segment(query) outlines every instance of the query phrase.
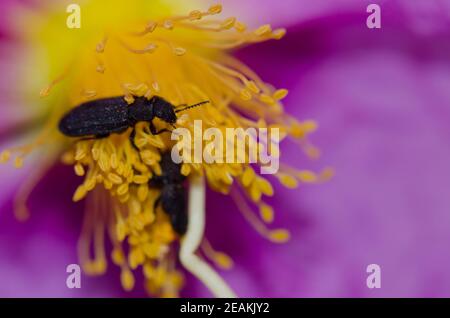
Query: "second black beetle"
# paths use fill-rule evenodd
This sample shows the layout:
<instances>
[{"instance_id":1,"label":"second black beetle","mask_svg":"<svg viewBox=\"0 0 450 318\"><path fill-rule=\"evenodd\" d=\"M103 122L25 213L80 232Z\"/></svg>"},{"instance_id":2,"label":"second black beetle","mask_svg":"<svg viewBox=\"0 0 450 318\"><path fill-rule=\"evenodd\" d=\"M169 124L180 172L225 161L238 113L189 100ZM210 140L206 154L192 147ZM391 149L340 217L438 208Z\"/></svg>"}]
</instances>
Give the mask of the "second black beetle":
<instances>
[{"instance_id":1,"label":"second black beetle","mask_svg":"<svg viewBox=\"0 0 450 318\"><path fill-rule=\"evenodd\" d=\"M165 213L169 216L170 221L173 228L179 235L184 235L187 229L188 219L186 208L186 190L183 183L186 178L185 176L181 174L181 165L174 162L171 157L171 152L167 151L161 155L160 165L161 167L161 176L155 175L150 179L149 184L150 187L161 189L160 195L154 203L154 210L160 204Z\"/></svg>"},{"instance_id":2,"label":"second black beetle","mask_svg":"<svg viewBox=\"0 0 450 318\"><path fill-rule=\"evenodd\" d=\"M201 102L197 104L188 106L178 109L160 96L154 96L150 99L143 97L136 97L133 103L129 105L122 95L117 97L107 98L90 101L82 104L68 112L59 122L59 130L65 135L71 137L86 137L103 138L108 136L113 133L121 133L125 131L129 128L134 128L129 138L133 140L135 135L134 126L139 122L148 122L151 133L155 135L168 131L167 129L156 130L153 121L154 118L158 118L167 123L173 125L177 122L177 113L209 102L207 101Z\"/></svg>"}]
</instances>

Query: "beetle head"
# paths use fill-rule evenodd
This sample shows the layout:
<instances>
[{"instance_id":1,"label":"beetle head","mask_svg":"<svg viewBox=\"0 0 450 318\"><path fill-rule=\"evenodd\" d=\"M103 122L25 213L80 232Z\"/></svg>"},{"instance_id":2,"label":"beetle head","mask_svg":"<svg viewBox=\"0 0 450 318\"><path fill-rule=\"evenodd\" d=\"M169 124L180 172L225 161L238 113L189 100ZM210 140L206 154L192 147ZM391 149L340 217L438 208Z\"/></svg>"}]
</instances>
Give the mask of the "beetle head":
<instances>
[{"instance_id":1,"label":"beetle head","mask_svg":"<svg viewBox=\"0 0 450 318\"><path fill-rule=\"evenodd\" d=\"M152 101L153 105L153 112L154 116L166 122L171 124L175 124L177 120L177 117L173 105L159 96L154 96L151 101Z\"/></svg>"}]
</instances>

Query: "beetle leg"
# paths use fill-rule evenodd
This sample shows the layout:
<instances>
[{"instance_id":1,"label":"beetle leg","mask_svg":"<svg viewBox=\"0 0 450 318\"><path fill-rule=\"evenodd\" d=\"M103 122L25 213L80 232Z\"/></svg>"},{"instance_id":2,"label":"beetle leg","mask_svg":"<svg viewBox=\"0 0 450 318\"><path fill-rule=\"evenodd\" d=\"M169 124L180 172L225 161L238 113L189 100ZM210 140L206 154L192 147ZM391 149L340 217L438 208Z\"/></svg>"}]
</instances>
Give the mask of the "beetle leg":
<instances>
[{"instance_id":1,"label":"beetle leg","mask_svg":"<svg viewBox=\"0 0 450 318\"><path fill-rule=\"evenodd\" d=\"M161 194L155 201L153 205L153 209L155 213L157 207L161 202Z\"/></svg>"},{"instance_id":2,"label":"beetle leg","mask_svg":"<svg viewBox=\"0 0 450 318\"><path fill-rule=\"evenodd\" d=\"M134 126L133 126L132 130L129 136L130 143L132 146L136 151L138 155L140 160L143 161L141 155L140 150L135 143L136 130Z\"/></svg>"},{"instance_id":3,"label":"beetle leg","mask_svg":"<svg viewBox=\"0 0 450 318\"><path fill-rule=\"evenodd\" d=\"M153 135L158 135L165 132L173 132L170 130L166 129L162 129L158 131L157 131L155 126L154 126L153 122L150 122L149 124L150 130Z\"/></svg>"},{"instance_id":4,"label":"beetle leg","mask_svg":"<svg viewBox=\"0 0 450 318\"><path fill-rule=\"evenodd\" d=\"M129 139L132 146L135 150L139 152L139 149L135 143L134 138L135 140L136 135L136 131L134 127L133 128L129 136Z\"/></svg>"},{"instance_id":5,"label":"beetle leg","mask_svg":"<svg viewBox=\"0 0 450 318\"><path fill-rule=\"evenodd\" d=\"M173 132L170 130L166 129L162 129L158 131L154 134L157 135L158 135L165 132Z\"/></svg>"},{"instance_id":6,"label":"beetle leg","mask_svg":"<svg viewBox=\"0 0 450 318\"><path fill-rule=\"evenodd\" d=\"M109 136L111 134L100 134L92 136L88 137L84 137L76 140L79 141L83 141L99 139L105 138Z\"/></svg>"},{"instance_id":7,"label":"beetle leg","mask_svg":"<svg viewBox=\"0 0 450 318\"><path fill-rule=\"evenodd\" d=\"M94 136L94 139L100 139L104 138L109 137L110 134L108 133L104 133L106 134L99 134Z\"/></svg>"}]
</instances>

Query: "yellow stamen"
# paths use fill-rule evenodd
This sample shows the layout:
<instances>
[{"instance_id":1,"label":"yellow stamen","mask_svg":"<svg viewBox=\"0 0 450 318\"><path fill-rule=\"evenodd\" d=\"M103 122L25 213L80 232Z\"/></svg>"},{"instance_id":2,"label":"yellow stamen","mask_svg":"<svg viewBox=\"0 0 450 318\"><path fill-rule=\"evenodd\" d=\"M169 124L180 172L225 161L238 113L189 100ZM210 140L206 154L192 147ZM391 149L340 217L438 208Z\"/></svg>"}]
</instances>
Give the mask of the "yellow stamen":
<instances>
[{"instance_id":1,"label":"yellow stamen","mask_svg":"<svg viewBox=\"0 0 450 318\"><path fill-rule=\"evenodd\" d=\"M9 161L11 154L12 153L8 150L3 151L0 155L0 163L5 163Z\"/></svg>"},{"instance_id":2,"label":"yellow stamen","mask_svg":"<svg viewBox=\"0 0 450 318\"><path fill-rule=\"evenodd\" d=\"M265 225L256 217L242 195L236 189L232 189L230 194L240 211L248 222L252 225L255 230L264 237L271 241L275 243L285 243L289 238L289 232L284 229L279 229L271 230L267 229Z\"/></svg>"},{"instance_id":3,"label":"yellow stamen","mask_svg":"<svg viewBox=\"0 0 450 318\"><path fill-rule=\"evenodd\" d=\"M267 223L272 223L274 218L274 212L272 207L264 203L260 203L259 206L260 215L263 221Z\"/></svg>"},{"instance_id":4,"label":"yellow stamen","mask_svg":"<svg viewBox=\"0 0 450 318\"><path fill-rule=\"evenodd\" d=\"M121 283L123 287L126 291L130 291L134 288L135 282L135 281L134 277L132 273L128 268L124 268L123 270L122 268L120 279L121 277Z\"/></svg>"},{"instance_id":5,"label":"yellow stamen","mask_svg":"<svg viewBox=\"0 0 450 318\"><path fill-rule=\"evenodd\" d=\"M56 156L54 153L50 153L39 165L34 169L25 181L20 187L14 198L14 209L15 215L17 219L23 221L29 218L30 214L27 204L28 199L32 192L48 171L56 160Z\"/></svg>"},{"instance_id":6,"label":"yellow stamen","mask_svg":"<svg viewBox=\"0 0 450 318\"><path fill-rule=\"evenodd\" d=\"M226 254L225 253L216 251L211 245L209 241L205 238L202 242L201 247L204 254L211 260L220 268L222 269L229 270L233 267L233 260Z\"/></svg>"}]
</instances>

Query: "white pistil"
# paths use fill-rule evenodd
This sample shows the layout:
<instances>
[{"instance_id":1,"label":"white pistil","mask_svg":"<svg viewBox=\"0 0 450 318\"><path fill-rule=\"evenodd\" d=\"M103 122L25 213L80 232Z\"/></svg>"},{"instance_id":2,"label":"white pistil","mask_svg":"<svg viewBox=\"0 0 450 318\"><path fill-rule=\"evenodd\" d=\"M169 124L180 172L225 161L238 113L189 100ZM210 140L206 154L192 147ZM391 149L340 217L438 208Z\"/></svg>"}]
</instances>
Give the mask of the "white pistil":
<instances>
[{"instance_id":1,"label":"white pistil","mask_svg":"<svg viewBox=\"0 0 450 318\"><path fill-rule=\"evenodd\" d=\"M204 283L215 297L226 298L235 298L236 294L231 289L212 267L195 254L200 245L204 235L205 221L205 186L203 177L196 177L191 180L189 189L188 224L188 228L186 233L181 242L179 257L181 262L186 269Z\"/></svg>"}]
</instances>

